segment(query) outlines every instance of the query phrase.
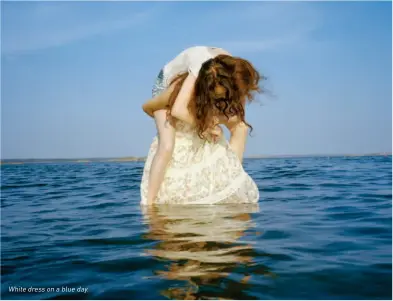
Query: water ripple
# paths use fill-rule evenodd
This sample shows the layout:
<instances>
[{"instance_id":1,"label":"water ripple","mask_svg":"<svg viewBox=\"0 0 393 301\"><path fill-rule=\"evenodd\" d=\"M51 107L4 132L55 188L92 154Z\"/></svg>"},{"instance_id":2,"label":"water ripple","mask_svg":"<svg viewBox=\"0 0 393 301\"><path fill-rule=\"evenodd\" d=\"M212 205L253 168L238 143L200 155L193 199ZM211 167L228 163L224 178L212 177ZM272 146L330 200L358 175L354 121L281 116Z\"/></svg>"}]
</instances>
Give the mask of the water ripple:
<instances>
[{"instance_id":1,"label":"water ripple","mask_svg":"<svg viewBox=\"0 0 393 301\"><path fill-rule=\"evenodd\" d=\"M392 180L391 157L327 158L310 158L245 160L245 168L257 182L261 197L259 205L213 206L164 206L148 209L139 207L139 185L143 170L143 163L37 164L3 165L1 181L1 233L2 297L6 299L260 299L392 299L392 293ZM10 287L50 289L44 292L11 292Z\"/></svg>"}]
</instances>

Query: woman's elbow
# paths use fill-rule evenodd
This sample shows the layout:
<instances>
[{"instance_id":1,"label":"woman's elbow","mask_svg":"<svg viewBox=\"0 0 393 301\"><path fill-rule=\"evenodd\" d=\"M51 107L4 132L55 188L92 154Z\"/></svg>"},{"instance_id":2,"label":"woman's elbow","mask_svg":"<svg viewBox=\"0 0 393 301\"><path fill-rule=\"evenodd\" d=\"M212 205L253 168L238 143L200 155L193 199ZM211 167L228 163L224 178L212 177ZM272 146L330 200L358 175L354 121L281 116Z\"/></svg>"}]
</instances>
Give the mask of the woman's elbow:
<instances>
[{"instance_id":1,"label":"woman's elbow","mask_svg":"<svg viewBox=\"0 0 393 301\"><path fill-rule=\"evenodd\" d=\"M173 106L170 113L172 114L170 115L176 118L176 119L183 120L184 118L184 113L180 109L175 106Z\"/></svg>"},{"instance_id":2,"label":"woman's elbow","mask_svg":"<svg viewBox=\"0 0 393 301\"><path fill-rule=\"evenodd\" d=\"M148 115L152 117L153 117L153 113L145 103L142 107L142 110Z\"/></svg>"}]
</instances>

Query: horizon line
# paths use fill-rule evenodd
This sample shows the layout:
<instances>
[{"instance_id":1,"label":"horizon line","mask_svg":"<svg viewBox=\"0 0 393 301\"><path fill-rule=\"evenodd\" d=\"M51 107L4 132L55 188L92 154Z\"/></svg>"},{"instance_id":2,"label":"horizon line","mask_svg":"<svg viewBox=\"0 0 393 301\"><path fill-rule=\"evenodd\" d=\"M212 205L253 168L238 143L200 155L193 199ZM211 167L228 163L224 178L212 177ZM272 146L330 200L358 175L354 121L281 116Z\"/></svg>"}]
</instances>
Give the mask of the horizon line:
<instances>
[{"instance_id":1,"label":"horizon line","mask_svg":"<svg viewBox=\"0 0 393 301\"><path fill-rule=\"evenodd\" d=\"M283 154L271 155L267 154L255 155L244 156L245 159L272 158L282 158L305 157L326 157L349 156L354 156L352 157L361 156L387 156L392 155L392 151L387 152L383 152L361 153L330 153L322 154L324 153L318 154ZM36 160L34 161L41 160L45 161L54 160L68 160L72 161L77 160L114 160L127 159L142 160L146 158L146 156L120 156L116 157L81 157L67 158L63 157L55 158L0 158L0 162L11 161L29 161Z\"/></svg>"}]
</instances>

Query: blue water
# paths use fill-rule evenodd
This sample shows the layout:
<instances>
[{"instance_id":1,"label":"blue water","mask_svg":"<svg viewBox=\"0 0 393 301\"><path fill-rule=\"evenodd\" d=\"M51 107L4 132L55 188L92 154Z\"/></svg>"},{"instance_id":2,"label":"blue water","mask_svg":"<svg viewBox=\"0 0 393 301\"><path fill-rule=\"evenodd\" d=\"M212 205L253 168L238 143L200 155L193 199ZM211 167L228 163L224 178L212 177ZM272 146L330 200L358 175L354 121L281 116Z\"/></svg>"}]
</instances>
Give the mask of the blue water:
<instances>
[{"instance_id":1,"label":"blue water","mask_svg":"<svg viewBox=\"0 0 393 301\"><path fill-rule=\"evenodd\" d=\"M259 206L161 207L144 211L139 207L139 185L144 163L79 163L2 165L1 193L1 277L3 299L166 299L392 299L392 180L391 157L375 157L348 157L245 160L245 168L257 182L261 195Z\"/></svg>"}]
</instances>

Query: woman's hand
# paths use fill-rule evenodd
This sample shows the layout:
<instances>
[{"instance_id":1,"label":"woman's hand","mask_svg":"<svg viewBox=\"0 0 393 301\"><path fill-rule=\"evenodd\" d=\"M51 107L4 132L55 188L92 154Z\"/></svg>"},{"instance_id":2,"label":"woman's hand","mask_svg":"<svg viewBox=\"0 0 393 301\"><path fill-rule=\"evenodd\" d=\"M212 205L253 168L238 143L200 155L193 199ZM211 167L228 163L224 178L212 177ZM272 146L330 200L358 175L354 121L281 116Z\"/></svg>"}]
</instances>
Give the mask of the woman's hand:
<instances>
[{"instance_id":1,"label":"woman's hand","mask_svg":"<svg viewBox=\"0 0 393 301\"><path fill-rule=\"evenodd\" d=\"M217 142L222 138L223 134L223 130L221 126L219 125L220 121L218 117L214 116L212 119L211 124L211 126L207 129L203 135L210 142L216 143Z\"/></svg>"},{"instance_id":2,"label":"woman's hand","mask_svg":"<svg viewBox=\"0 0 393 301\"><path fill-rule=\"evenodd\" d=\"M222 138L223 134L223 130L221 126L217 125L210 129L208 130L209 136L210 134L211 142L217 143L215 142L217 142Z\"/></svg>"},{"instance_id":3,"label":"woman's hand","mask_svg":"<svg viewBox=\"0 0 393 301\"><path fill-rule=\"evenodd\" d=\"M241 121L241 119L235 116L233 117L232 117L224 123L230 132L230 135L229 144L234 152L236 153L240 161L242 162L247 138L248 131L248 127L245 123Z\"/></svg>"},{"instance_id":4,"label":"woman's hand","mask_svg":"<svg viewBox=\"0 0 393 301\"><path fill-rule=\"evenodd\" d=\"M223 124L227 127L231 134L232 133L233 133L238 125L242 124L242 123L241 119L237 116L233 116L228 119L225 118L225 119L220 120L222 124Z\"/></svg>"}]
</instances>

